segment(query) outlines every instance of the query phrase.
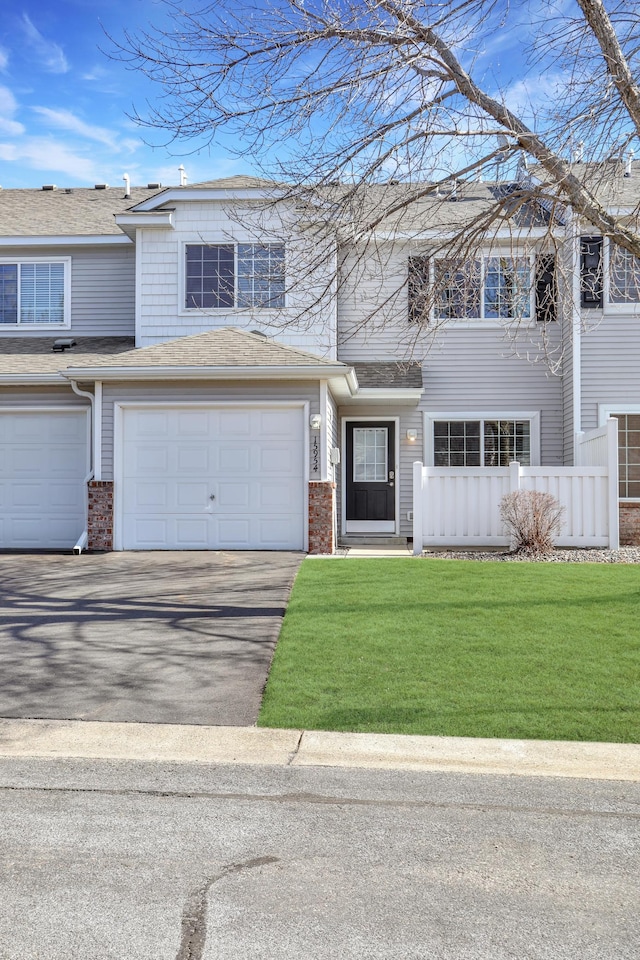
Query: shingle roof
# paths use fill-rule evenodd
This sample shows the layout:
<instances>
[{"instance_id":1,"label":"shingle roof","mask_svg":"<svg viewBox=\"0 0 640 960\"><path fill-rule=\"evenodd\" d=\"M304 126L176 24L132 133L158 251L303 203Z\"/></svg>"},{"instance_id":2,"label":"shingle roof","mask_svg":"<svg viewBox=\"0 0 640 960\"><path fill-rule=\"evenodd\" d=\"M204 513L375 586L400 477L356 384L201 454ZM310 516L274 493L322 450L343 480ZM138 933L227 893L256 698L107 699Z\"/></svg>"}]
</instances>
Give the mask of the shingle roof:
<instances>
[{"instance_id":1,"label":"shingle roof","mask_svg":"<svg viewBox=\"0 0 640 960\"><path fill-rule=\"evenodd\" d=\"M67 364L72 368L87 367L214 367L244 368L251 367L329 367L344 366L345 371L349 369L348 365L325 359L297 348L284 345L266 337L229 327L218 329L120 353L117 357L109 356L100 357L94 364L83 359Z\"/></svg>"},{"instance_id":2,"label":"shingle roof","mask_svg":"<svg viewBox=\"0 0 640 960\"><path fill-rule=\"evenodd\" d=\"M440 196L428 192L426 183L394 183L352 186L341 184L310 187L305 191L308 201L319 199L330 207L335 203L341 210L346 224L352 216L356 224L373 220L379 230L393 230L457 229L460 225L483 217L495 204L497 194L512 190L513 184L467 181L457 185L455 198L451 198L451 187L443 187ZM155 195L161 206L164 192L181 190L175 187L162 189L133 186L130 197L124 198L124 187L109 187L105 189L75 188L50 190L34 189L0 189L0 237L93 236L122 236L122 230L115 222L113 215L127 211ZM640 160L631 165L631 176L624 177L624 164L617 160L598 164L573 164L571 170L583 178L602 201L609 205L635 206L640 198ZM263 189L286 186L258 177L239 175L194 183L185 188L230 190ZM529 167L530 173L539 176L539 168Z\"/></svg>"},{"instance_id":3,"label":"shingle roof","mask_svg":"<svg viewBox=\"0 0 640 960\"><path fill-rule=\"evenodd\" d=\"M122 235L122 230L115 224L114 215L120 213L158 193L157 188L132 187L130 197L124 198L124 187L109 187L105 189L80 188L48 190L36 189L0 189L0 237Z\"/></svg>"},{"instance_id":4,"label":"shingle roof","mask_svg":"<svg viewBox=\"0 0 640 960\"><path fill-rule=\"evenodd\" d=\"M76 338L76 345L72 348L60 353L52 351L53 344L58 337L13 337L0 339L0 376L27 374L55 374L73 365L90 365L130 350L134 347L134 337Z\"/></svg>"},{"instance_id":5,"label":"shingle roof","mask_svg":"<svg viewBox=\"0 0 640 960\"><path fill-rule=\"evenodd\" d=\"M422 371L422 365L418 362L412 362L403 364L395 362L366 362L353 364L357 375L359 386L363 388L422 388L423 384Z\"/></svg>"},{"instance_id":6,"label":"shingle roof","mask_svg":"<svg viewBox=\"0 0 640 960\"><path fill-rule=\"evenodd\" d=\"M570 165L571 173L578 177L605 206L635 207L640 202L640 161L634 161L631 165L629 175L625 175L626 165L622 160L616 159L597 163L574 163ZM544 170L537 166L528 168L532 174L544 181L546 177Z\"/></svg>"},{"instance_id":7,"label":"shingle roof","mask_svg":"<svg viewBox=\"0 0 640 960\"><path fill-rule=\"evenodd\" d=\"M235 175L224 178L221 178L189 184L188 187L194 188L219 189L266 189L278 186L276 182L262 178L245 175Z\"/></svg>"}]
</instances>

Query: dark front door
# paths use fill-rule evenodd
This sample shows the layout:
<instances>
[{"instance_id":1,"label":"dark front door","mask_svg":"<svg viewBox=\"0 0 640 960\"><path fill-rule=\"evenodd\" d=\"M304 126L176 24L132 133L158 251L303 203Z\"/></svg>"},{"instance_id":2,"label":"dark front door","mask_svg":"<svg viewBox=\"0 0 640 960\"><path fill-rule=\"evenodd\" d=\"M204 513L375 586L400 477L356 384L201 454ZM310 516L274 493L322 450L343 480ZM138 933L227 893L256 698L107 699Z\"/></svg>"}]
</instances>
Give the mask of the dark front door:
<instances>
[{"instance_id":1,"label":"dark front door","mask_svg":"<svg viewBox=\"0 0 640 960\"><path fill-rule=\"evenodd\" d=\"M396 477L395 456L395 425L393 421L348 421L346 432L346 532L395 532Z\"/></svg>"}]
</instances>

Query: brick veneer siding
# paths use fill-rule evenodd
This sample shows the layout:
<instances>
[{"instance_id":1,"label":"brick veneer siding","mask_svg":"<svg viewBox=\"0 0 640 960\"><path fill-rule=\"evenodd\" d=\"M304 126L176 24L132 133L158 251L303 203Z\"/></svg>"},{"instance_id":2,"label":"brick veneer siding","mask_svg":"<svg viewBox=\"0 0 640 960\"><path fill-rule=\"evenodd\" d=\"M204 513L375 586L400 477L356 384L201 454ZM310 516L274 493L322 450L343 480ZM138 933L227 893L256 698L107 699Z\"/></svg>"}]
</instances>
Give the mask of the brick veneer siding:
<instances>
[{"instance_id":1,"label":"brick veneer siding","mask_svg":"<svg viewBox=\"0 0 640 960\"><path fill-rule=\"evenodd\" d=\"M635 546L640 545L640 503L630 502L621 502L619 506L619 528L620 542L621 546Z\"/></svg>"},{"instance_id":2,"label":"brick veneer siding","mask_svg":"<svg viewBox=\"0 0 640 960\"><path fill-rule=\"evenodd\" d=\"M310 481L309 486L309 554L333 554L335 550L335 498L336 484L328 481Z\"/></svg>"},{"instance_id":3,"label":"brick veneer siding","mask_svg":"<svg viewBox=\"0 0 640 960\"><path fill-rule=\"evenodd\" d=\"M88 551L113 551L113 481L90 481L88 485Z\"/></svg>"}]
</instances>

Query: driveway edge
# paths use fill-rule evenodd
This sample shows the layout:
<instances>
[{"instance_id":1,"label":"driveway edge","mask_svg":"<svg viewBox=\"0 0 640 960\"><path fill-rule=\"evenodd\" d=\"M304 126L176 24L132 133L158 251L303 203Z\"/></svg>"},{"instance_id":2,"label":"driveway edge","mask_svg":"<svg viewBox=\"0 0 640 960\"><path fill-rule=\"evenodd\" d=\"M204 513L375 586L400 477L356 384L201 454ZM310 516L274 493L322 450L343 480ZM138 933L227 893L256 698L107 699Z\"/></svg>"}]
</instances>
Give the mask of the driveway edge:
<instances>
[{"instance_id":1,"label":"driveway edge","mask_svg":"<svg viewBox=\"0 0 640 960\"><path fill-rule=\"evenodd\" d=\"M510 740L365 734L259 728L80 721L0 719L0 757L121 760L182 763L233 764L306 767L321 766L521 776L583 778L640 782L640 745L580 742Z\"/></svg>"}]
</instances>

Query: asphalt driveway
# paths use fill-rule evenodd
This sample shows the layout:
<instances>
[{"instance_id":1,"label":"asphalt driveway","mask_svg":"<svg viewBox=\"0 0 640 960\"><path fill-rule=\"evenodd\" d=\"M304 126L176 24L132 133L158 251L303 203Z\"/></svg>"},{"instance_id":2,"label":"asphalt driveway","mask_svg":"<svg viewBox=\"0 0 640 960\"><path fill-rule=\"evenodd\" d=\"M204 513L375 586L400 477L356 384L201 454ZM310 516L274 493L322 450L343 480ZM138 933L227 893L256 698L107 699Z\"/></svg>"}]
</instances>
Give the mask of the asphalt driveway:
<instances>
[{"instance_id":1,"label":"asphalt driveway","mask_svg":"<svg viewBox=\"0 0 640 960\"><path fill-rule=\"evenodd\" d=\"M230 552L137 552L78 556L0 554L0 717L73 719L230 725L250 725L256 721L261 696L290 589L303 555L298 553Z\"/></svg>"}]
</instances>

